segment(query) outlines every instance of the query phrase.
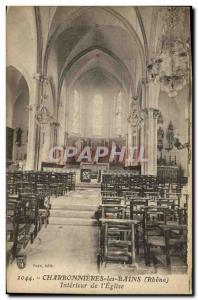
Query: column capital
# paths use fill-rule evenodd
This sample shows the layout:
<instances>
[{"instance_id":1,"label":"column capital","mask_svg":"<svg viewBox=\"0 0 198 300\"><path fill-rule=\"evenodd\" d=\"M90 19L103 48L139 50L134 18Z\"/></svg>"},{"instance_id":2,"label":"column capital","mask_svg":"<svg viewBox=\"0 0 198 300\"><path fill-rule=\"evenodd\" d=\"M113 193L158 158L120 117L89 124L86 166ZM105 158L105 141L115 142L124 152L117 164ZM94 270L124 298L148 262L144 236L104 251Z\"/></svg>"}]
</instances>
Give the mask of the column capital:
<instances>
[{"instance_id":1,"label":"column capital","mask_svg":"<svg viewBox=\"0 0 198 300\"><path fill-rule=\"evenodd\" d=\"M160 114L160 110L155 108L152 108L153 118L153 119L157 119L158 118Z\"/></svg>"},{"instance_id":2,"label":"column capital","mask_svg":"<svg viewBox=\"0 0 198 300\"><path fill-rule=\"evenodd\" d=\"M60 125L60 123L55 121L53 122L51 122L50 125L51 127L58 128Z\"/></svg>"},{"instance_id":3,"label":"column capital","mask_svg":"<svg viewBox=\"0 0 198 300\"><path fill-rule=\"evenodd\" d=\"M158 118L160 114L160 110L156 108L150 107L148 108L146 108L142 109L142 111L147 117L150 116L154 119L157 119Z\"/></svg>"},{"instance_id":4,"label":"column capital","mask_svg":"<svg viewBox=\"0 0 198 300\"><path fill-rule=\"evenodd\" d=\"M48 85L49 80L48 77L40 73L35 73L33 74L32 75L33 79L37 80L39 83L44 83L45 81Z\"/></svg>"}]
</instances>

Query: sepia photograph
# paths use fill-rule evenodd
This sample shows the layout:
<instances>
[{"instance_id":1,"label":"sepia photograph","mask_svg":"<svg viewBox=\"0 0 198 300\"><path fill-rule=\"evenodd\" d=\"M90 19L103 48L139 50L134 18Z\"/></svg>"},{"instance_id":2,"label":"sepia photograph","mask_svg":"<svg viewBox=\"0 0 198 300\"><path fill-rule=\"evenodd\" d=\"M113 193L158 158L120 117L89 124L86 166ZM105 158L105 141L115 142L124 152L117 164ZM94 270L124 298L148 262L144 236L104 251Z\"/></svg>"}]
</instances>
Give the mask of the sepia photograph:
<instances>
[{"instance_id":1,"label":"sepia photograph","mask_svg":"<svg viewBox=\"0 0 198 300\"><path fill-rule=\"evenodd\" d=\"M192 53L193 9L189 6L6 6L5 10L6 22L6 210L6 294L24 294L139 295L171 294L192 295L193 286L192 239L193 217L192 168L193 161L192 124L193 98Z\"/></svg>"}]
</instances>

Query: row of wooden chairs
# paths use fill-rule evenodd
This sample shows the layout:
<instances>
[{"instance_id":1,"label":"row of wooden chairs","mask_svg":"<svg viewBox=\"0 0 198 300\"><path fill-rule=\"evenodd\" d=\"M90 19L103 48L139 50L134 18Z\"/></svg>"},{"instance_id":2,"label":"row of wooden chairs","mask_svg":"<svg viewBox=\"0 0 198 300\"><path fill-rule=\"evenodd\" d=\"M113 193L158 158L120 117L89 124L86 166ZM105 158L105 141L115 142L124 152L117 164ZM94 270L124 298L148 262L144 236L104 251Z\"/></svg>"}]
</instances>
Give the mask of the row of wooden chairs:
<instances>
[{"instance_id":1,"label":"row of wooden chairs","mask_svg":"<svg viewBox=\"0 0 198 300\"><path fill-rule=\"evenodd\" d=\"M123 193L111 188L108 191L108 186L101 190L102 202L98 212L99 230L98 268L100 268L103 263L107 264L108 262L127 263L133 266L137 263L136 258L144 257L145 265L148 266L152 263L152 267L165 266L170 272L175 264L175 257L179 260L182 265L186 268L187 260L187 222L188 196L185 197L185 201L181 201L182 196L181 191L183 190L173 189L170 185L165 194L160 192L162 187L153 193L153 188L151 183L151 188L144 188L144 193L140 193L137 189L133 189L126 191L125 187ZM145 183L145 177L141 182ZM112 183L114 179L111 179L111 185Z\"/></svg>"},{"instance_id":2,"label":"row of wooden chairs","mask_svg":"<svg viewBox=\"0 0 198 300\"><path fill-rule=\"evenodd\" d=\"M15 194L19 193L25 189L29 189L28 188L34 192L44 194L44 196L49 197L53 195L57 197L63 195L68 191L75 189L75 173L73 172L58 173L46 172L24 172L11 172L7 173L7 191L11 194Z\"/></svg>"},{"instance_id":3,"label":"row of wooden chairs","mask_svg":"<svg viewBox=\"0 0 198 300\"><path fill-rule=\"evenodd\" d=\"M142 195L148 194L154 196L159 194L161 197L165 197L169 193L176 193L181 194L182 188L183 186L181 182L176 183L166 182L158 179L158 177L151 175L134 175L128 172L124 173L124 172L118 174L109 172L105 172L102 177L101 188L101 192L104 193L105 191L112 192L116 192L120 196L128 192L134 192L138 193Z\"/></svg>"},{"instance_id":4,"label":"row of wooden chairs","mask_svg":"<svg viewBox=\"0 0 198 300\"><path fill-rule=\"evenodd\" d=\"M26 264L26 259L25 248L29 242L33 243L34 240L42 226L44 223L46 227L48 223L49 211L49 206L46 205L45 200L42 194L28 193L24 192L17 195L7 194L6 226L7 258L7 263L12 262L16 259L17 264L19 268L24 268Z\"/></svg>"},{"instance_id":5,"label":"row of wooden chairs","mask_svg":"<svg viewBox=\"0 0 198 300\"><path fill-rule=\"evenodd\" d=\"M125 173L121 174L112 174L104 173L102 178L101 189L103 191L107 191L105 190L111 191L115 191L121 196L125 193L132 190L135 192L143 193L144 191L148 191L153 192L157 191L157 178L154 176L147 175L143 176L139 175L133 175L127 172L125 175Z\"/></svg>"},{"instance_id":6,"label":"row of wooden chairs","mask_svg":"<svg viewBox=\"0 0 198 300\"><path fill-rule=\"evenodd\" d=\"M75 189L75 173L69 172L63 173L41 172L26 172L11 172L7 173L7 226L6 230L7 236L7 261L12 262L16 257L16 261L19 268L25 267L26 258L25 249L30 240L32 244L43 223L47 226L50 213L50 197L54 196L58 197L63 195L69 191Z\"/></svg>"}]
</instances>

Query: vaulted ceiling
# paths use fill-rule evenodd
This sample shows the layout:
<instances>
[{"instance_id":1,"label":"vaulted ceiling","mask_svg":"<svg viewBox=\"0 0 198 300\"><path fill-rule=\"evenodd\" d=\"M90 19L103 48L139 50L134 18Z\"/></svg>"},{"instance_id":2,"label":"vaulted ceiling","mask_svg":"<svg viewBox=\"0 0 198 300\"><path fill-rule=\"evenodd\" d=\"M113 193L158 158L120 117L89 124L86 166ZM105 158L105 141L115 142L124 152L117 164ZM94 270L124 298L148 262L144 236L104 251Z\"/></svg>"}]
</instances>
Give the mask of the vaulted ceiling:
<instances>
[{"instance_id":1,"label":"vaulted ceiling","mask_svg":"<svg viewBox=\"0 0 198 300\"><path fill-rule=\"evenodd\" d=\"M41 8L41 21L43 15L49 14L48 21L51 20L48 24L48 36L46 42L46 50L44 56L44 70L49 70L50 61L54 60L53 57L55 52L57 63L57 77L59 94L63 83L65 79L68 88L81 78L85 74L89 71L97 69L105 70L109 77L114 78L122 88L126 90L128 94L135 93L135 89L144 71L145 63L145 54L144 39L137 14L135 9L131 7L130 10L122 7L118 8L102 7L59 7L57 8L48 8L48 12L45 8Z\"/></svg>"},{"instance_id":2,"label":"vaulted ceiling","mask_svg":"<svg viewBox=\"0 0 198 300\"><path fill-rule=\"evenodd\" d=\"M37 7L12 7L7 9L7 27L9 32L7 41L9 45L7 53L7 65L12 65L22 72L30 88L33 73L42 73L50 78L51 87L53 96L54 109L58 107L63 83L67 90L71 88L88 72L90 73L95 70L101 70L101 74L116 82L128 94L129 99L131 95L136 95L138 84L146 75L146 69L149 59L155 55L156 50L159 39L162 33L162 16L158 14L164 8L154 7L129 7L125 6L105 7L100 6L96 7L76 7L68 6L60 7L41 6Z\"/></svg>"},{"instance_id":3,"label":"vaulted ceiling","mask_svg":"<svg viewBox=\"0 0 198 300\"><path fill-rule=\"evenodd\" d=\"M13 66L9 66L6 73L6 76L7 92L9 88L9 90L12 94L14 96L10 99L12 99L12 105L16 104L15 103L15 102L20 95L24 93L28 96L29 92L28 86L26 81L22 74L15 68Z\"/></svg>"}]
</instances>

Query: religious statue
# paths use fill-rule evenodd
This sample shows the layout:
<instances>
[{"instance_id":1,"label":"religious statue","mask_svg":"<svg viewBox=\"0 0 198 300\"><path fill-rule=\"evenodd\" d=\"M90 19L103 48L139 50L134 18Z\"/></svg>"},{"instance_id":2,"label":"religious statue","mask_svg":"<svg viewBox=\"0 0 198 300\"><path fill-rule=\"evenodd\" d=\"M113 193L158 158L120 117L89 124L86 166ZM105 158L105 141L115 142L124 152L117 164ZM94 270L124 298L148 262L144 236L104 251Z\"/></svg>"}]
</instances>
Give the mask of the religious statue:
<instances>
[{"instance_id":1,"label":"religious statue","mask_svg":"<svg viewBox=\"0 0 198 300\"><path fill-rule=\"evenodd\" d=\"M169 151L173 149L175 137L174 136L174 128L172 123L171 120L168 126L166 134L166 138L168 143L168 147L165 149Z\"/></svg>"},{"instance_id":2,"label":"religious statue","mask_svg":"<svg viewBox=\"0 0 198 300\"><path fill-rule=\"evenodd\" d=\"M163 148L163 143L164 135L164 131L162 127L160 127L158 128L157 137L157 146L159 151L161 152Z\"/></svg>"}]
</instances>

